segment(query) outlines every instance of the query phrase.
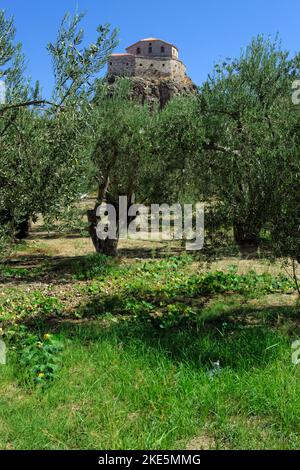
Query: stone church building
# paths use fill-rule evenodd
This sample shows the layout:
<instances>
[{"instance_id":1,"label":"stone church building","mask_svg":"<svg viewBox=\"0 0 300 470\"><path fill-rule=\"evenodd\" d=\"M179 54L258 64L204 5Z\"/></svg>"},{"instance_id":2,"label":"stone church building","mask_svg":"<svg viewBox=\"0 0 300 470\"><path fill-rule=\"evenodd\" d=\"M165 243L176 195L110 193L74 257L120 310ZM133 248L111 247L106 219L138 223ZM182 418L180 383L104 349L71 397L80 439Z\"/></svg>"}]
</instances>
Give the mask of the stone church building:
<instances>
[{"instance_id":1,"label":"stone church building","mask_svg":"<svg viewBox=\"0 0 300 470\"><path fill-rule=\"evenodd\" d=\"M147 38L139 41L126 48L126 53L116 54L112 54L109 59L108 75L113 76L129 76L151 78L168 78L177 81L182 81L186 76L186 70L185 66L178 57L178 48L174 45L161 39L153 38Z\"/></svg>"}]
</instances>

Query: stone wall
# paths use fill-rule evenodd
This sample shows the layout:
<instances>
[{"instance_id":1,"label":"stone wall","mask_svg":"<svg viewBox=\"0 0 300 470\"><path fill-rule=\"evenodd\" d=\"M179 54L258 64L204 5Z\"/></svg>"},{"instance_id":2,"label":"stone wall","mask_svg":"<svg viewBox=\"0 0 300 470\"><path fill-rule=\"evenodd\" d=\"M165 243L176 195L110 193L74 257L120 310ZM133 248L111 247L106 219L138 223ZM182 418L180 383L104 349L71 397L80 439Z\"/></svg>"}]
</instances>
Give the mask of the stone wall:
<instances>
[{"instance_id":1,"label":"stone wall","mask_svg":"<svg viewBox=\"0 0 300 470\"><path fill-rule=\"evenodd\" d=\"M153 75L157 76L160 75L163 77L169 77L175 80L178 79L182 79L185 75L185 68L184 64L180 61L175 59L165 58L155 58L135 57L135 67L134 76L149 76Z\"/></svg>"},{"instance_id":2,"label":"stone wall","mask_svg":"<svg viewBox=\"0 0 300 470\"><path fill-rule=\"evenodd\" d=\"M134 74L135 66L135 57L131 55L122 54L118 55L114 55L110 57L108 67L108 74L111 75L117 75L115 76L124 75L131 76Z\"/></svg>"},{"instance_id":3,"label":"stone wall","mask_svg":"<svg viewBox=\"0 0 300 470\"><path fill-rule=\"evenodd\" d=\"M184 64L177 59L155 57L155 58L142 57L129 55L119 55L111 56L109 63L108 75L118 75L148 77L154 76L168 77L174 80L182 80L186 75L186 70Z\"/></svg>"}]
</instances>

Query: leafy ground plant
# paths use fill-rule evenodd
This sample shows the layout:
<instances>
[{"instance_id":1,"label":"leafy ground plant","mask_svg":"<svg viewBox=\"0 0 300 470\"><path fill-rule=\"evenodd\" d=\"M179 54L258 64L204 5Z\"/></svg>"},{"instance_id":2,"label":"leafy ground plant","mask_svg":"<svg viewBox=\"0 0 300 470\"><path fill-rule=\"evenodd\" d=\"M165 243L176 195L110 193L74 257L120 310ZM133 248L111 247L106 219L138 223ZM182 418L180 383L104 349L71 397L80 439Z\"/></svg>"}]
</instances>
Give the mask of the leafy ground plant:
<instances>
[{"instance_id":1,"label":"leafy ground plant","mask_svg":"<svg viewBox=\"0 0 300 470\"><path fill-rule=\"evenodd\" d=\"M12 361L14 363L18 378L22 381L28 384L41 385L45 385L54 380L58 374L60 359L60 353L62 350L62 342L57 339L54 335L47 333L41 335L30 331L23 325L12 328L6 331L4 337L7 338L9 349L9 358L11 351Z\"/></svg>"},{"instance_id":2,"label":"leafy ground plant","mask_svg":"<svg viewBox=\"0 0 300 470\"><path fill-rule=\"evenodd\" d=\"M35 283L28 292L29 284L17 281L18 288L12 289L10 284L3 289L5 295L0 295L2 326L5 331L16 331L8 341L8 364L0 368L0 448L31 449L86 449L101 448L124 449L178 449L195 448L193 442L203 438L213 448L228 449L288 449L299 448L300 422L296 411L299 407L299 370L291 361L291 344L300 334L297 320L298 312L294 304L295 292L279 271L259 275L254 264L252 270L241 275L234 266L224 270L224 264L212 271L204 272L201 264L179 257L155 260L117 260L110 263L107 274L94 255L80 257L74 274L84 274L81 280L70 278L64 286L54 283L37 292ZM24 322L27 326L23 333L16 325ZM216 363L220 366L218 372L210 374ZM74 259L66 259L73 268ZM86 318L76 318L76 312Z\"/></svg>"},{"instance_id":3,"label":"leafy ground plant","mask_svg":"<svg viewBox=\"0 0 300 470\"><path fill-rule=\"evenodd\" d=\"M13 321L25 319L26 320L31 319L35 319L38 321L42 321L47 317L60 316L62 309L62 304L59 299L53 296L47 295L39 291L36 291L28 293L25 292L19 293L13 289L3 298L0 298L0 322Z\"/></svg>"}]
</instances>

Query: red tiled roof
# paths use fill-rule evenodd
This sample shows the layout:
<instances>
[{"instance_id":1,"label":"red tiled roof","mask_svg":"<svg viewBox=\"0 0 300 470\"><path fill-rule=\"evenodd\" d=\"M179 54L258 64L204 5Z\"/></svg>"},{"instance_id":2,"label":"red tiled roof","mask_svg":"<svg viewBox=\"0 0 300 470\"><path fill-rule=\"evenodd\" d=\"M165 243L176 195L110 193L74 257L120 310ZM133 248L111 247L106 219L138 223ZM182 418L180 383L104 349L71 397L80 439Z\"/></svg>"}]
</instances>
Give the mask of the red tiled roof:
<instances>
[{"instance_id":1,"label":"red tiled roof","mask_svg":"<svg viewBox=\"0 0 300 470\"><path fill-rule=\"evenodd\" d=\"M127 53L115 53L111 54L111 56L133 56L133 54Z\"/></svg>"}]
</instances>

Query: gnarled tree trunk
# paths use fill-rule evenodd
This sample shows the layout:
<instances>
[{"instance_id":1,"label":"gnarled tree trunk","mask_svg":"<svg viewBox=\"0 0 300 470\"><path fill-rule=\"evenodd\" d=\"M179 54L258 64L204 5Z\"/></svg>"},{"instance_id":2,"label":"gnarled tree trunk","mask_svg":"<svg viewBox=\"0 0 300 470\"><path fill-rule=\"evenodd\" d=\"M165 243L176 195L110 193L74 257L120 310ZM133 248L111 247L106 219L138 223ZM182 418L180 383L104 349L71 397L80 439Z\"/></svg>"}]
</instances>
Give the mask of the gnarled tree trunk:
<instances>
[{"instance_id":1,"label":"gnarled tree trunk","mask_svg":"<svg viewBox=\"0 0 300 470\"><path fill-rule=\"evenodd\" d=\"M3 226L7 226L8 232L10 233L12 240L20 240L24 239L28 237L31 224L30 218L28 215L22 222L16 223L13 212L9 209L7 209L0 211L0 224Z\"/></svg>"},{"instance_id":2,"label":"gnarled tree trunk","mask_svg":"<svg viewBox=\"0 0 300 470\"><path fill-rule=\"evenodd\" d=\"M30 218L26 218L26 219L18 224L16 228L16 232L15 235L18 240L20 240L24 239L28 237L31 224Z\"/></svg>"},{"instance_id":3,"label":"gnarled tree trunk","mask_svg":"<svg viewBox=\"0 0 300 470\"><path fill-rule=\"evenodd\" d=\"M235 221L233 225L234 237L235 241L239 248L242 257L247 257L255 255L257 253L260 242L260 229L252 226L250 227L245 223Z\"/></svg>"},{"instance_id":4,"label":"gnarled tree trunk","mask_svg":"<svg viewBox=\"0 0 300 470\"><path fill-rule=\"evenodd\" d=\"M97 226L101 219L97 215L97 210L100 205L99 201L93 209L87 211L87 216L89 224L89 233L96 251L105 255L114 257L118 255L119 230L120 218L120 212L119 203L118 199L114 199L108 196L107 195L105 202L112 205L115 209L116 219L112 222L116 223L116 239L111 239L108 237L105 239L100 239L97 234ZM132 202L132 196L127 196L127 228L132 220L134 220L134 217L128 217L128 210Z\"/></svg>"},{"instance_id":5,"label":"gnarled tree trunk","mask_svg":"<svg viewBox=\"0 0 300 470\"><path fill-rule=\"evenodd\" d=\"M96 214L98 206L96 204L95 208L87 211L87 215L89 224L89 233L96 251L104 254L108 256L117 256L118 252L117 249L118 243L118 239L111 239L107 238L104 240L100 239L97 235L97 227L99 220Z\"/></svg>"}]
</instances>

